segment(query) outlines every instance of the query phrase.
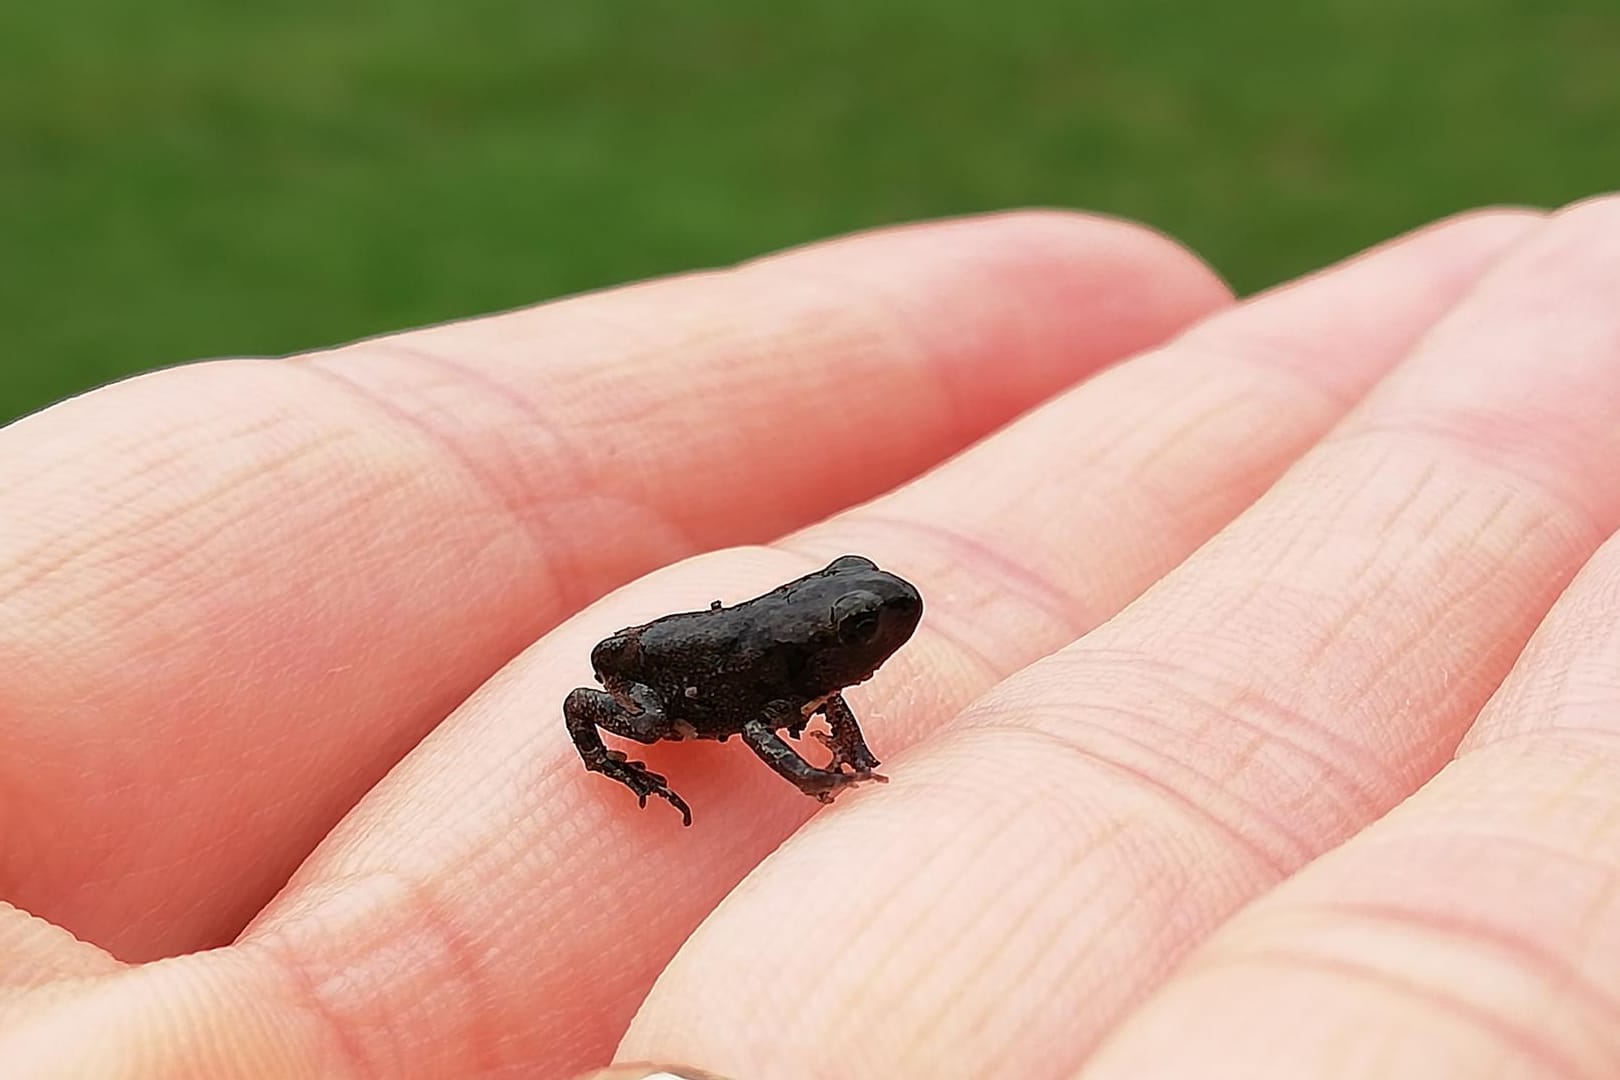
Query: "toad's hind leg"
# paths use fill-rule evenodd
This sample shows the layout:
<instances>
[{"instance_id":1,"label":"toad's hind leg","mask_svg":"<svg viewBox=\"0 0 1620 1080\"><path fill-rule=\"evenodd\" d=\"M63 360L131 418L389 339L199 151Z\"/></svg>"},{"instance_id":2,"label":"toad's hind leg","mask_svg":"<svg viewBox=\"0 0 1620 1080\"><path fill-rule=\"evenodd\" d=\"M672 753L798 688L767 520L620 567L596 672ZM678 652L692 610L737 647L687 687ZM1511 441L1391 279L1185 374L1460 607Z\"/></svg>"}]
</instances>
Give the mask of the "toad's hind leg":
<instances>
[{"instance_id":1,"label":"toad's hind leg","mask_svg":"<svg viewBox=\"0 0 1620 1080\"><path fill-rule=\"evenodd\" d=\"M873 778L873 774L859 775L817 768L809 763L777 735L771 723L765 719L755 719L744 724L741 734L750 749L777 773L804 793L829 804L839 790L861 780Z\"/></svg>"},{"instance_id":2,"label":"toad's hind leg","mask_svg":"<svg viewBox=\"0 0 1620 1080\"><path fill-rule=\"evenodd\" d=\"M624 753L609 749L601 739L598 728L646 744L657 741L656 726L645 712L636 715L629 712L611 695L594 689L580 688L571 692L565 700L563 708L566 724L572 740L586 768L624 784L636 794L640 805L645 808L649 795L665 799L682 814L683 824L689 826L692 820L690 807L668 787L665 777L652 771L642 762L628 760Z\"/></svg>"}]
</instances>

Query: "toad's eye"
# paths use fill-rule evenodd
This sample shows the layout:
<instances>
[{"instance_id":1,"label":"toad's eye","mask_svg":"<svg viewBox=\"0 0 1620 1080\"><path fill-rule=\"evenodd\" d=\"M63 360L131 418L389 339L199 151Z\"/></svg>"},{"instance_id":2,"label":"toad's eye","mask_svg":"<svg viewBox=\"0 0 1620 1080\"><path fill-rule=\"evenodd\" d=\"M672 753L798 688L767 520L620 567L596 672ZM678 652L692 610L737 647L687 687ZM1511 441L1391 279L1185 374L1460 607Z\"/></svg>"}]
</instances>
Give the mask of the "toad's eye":
<instances>
[{"instance_id":1,"label":"toad's eye","mask_svg":"<svg viewBox=\"0 0 1620 1080\"><path fill-rule=\"evenodd\" d=\"M876 636L880 623L881 599L871 592L856 591L841 596L835 603L832 612L840 642L847 644L861 644L869 642Z\"/></svg>"}]
</instances>

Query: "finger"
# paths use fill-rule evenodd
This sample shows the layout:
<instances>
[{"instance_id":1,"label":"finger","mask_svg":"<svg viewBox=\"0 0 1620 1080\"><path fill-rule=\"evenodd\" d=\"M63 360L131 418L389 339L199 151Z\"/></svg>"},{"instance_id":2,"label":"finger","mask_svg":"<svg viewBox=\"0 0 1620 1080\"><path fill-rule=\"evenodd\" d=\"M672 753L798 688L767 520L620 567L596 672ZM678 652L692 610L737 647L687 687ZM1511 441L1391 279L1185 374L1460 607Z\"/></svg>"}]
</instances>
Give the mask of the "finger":
<instances>
[{"instance_id":1,"label":"finger","mask_svg":"<svg viewBox=\"0 0 1620 1080\"><path fill-rule=\"evenodd\" d=\"M0 669L0 799L11 812L0 857L0 894L129 958L215 944L235 933L348 806L433 724L520 647L587 600L649 567L718 544L758 539L874 493L957 449L1072 379L1161 337L1222 300L1220 286L1183 251L1143 230L1101 219L1032 213L887 232L806 250L721 275L699 275L358 345L289 362L238 362L179 368L78 399L0 432Z\"/></svg>"},{"instance_id":2,"label":"finger","mask_svg":"<svg viewBox=\"0 0 1620 1080\"><path fill-rule=\"evenodd\" d=\"M1612 353L1620 320L1609 293L1620 202L1575 208L1508 257L1362 406L1251 509L1125 613L1081 642L1005 682L914 755L888 763L889 782L803 831L700 929L662 976L622 1048L628 1057L690 1061L734 1075L771 1075L779 1068L861 1075L1046 1075L1078 1060L1192 946L1239 905L1389 809L1439 767L1562 586L1620 514L1620 488L1610 466L1620 446L1620 368ZM768 966L744 960L784 911L814 895L814 917L773 944ZM787 1019L766 1002L806 1001Z\"/></svg>"},{"instance_id":3,"label":"finger","mask_svg":"<svg viewBox=\"0 0 1620 1080\"><path fill-rule=\"evenodd\" d=\"M642 1063L636 1063L593 1071L575 1080L726 1080L716 1075L686 1066L671 1066Z\"/></svg>"},{"instance_id":4,"label":"finger","mask_svg":"<svg viewBox=\"0 0 1620 1080\"><path fill-rule=\"evenodd\" d=\"M20 1063L4 1053L4 1031L26 1025L92 979L118 971L122 966L104 951L74 939L71 935L6 903L0 901L0 1062L5 1063L7 1075L34 1075L20 1072Z\"/></svg>"},{"instance_id":5,"label":"finger","mask_svg":"<svg viewBox=\"0 0 1620 1080\"><path fill-rule=\"evenodd\" d=\"M206 1077L210 1080L260 1080L267 1077L362 1077L362 1066L315 1014L292 1016L265 1010L253 993L255 979L236 979L244 959L223 950L80 978L28 993L11 1008L0 1006L0 1060L6 1064L6 1077L92 1077L96 1080L141 1080L145 1078ZM682 1066L644 1066L612 1070L591 1080L724 1080L706 1072ZM476 1057L460 1060L455 1076L487 1075L489 1059ZM394 1060L385 1076L427 1076L409 1060Z\"/></svg>"},{"instance_id":6,"label":"finger","mask_svg":"<svg viewBox=\"0 0 1620 1080\"><path fill-rule=\"evenodd\" d=\"M213 951L61 981L28 992L0 1015L0 1056L10 1077L92 1077L96 1080L185 1077L235 1078L355 1076L340 1044L332 1042L317 1017L268 1014L247 989L251 981L232 978L243 962L226 951ZM397 1075L410 1075L408 1066L395 1071Z\"/></svg>"},{"instance_id":7,"label":"finger","mask_svg":"<svg viewBox=\"0 0 1620 1080\"><path fill-rule=\"evenodd\" d=\"M414 753L347 820L247 935L241 949L271 965L264 1001L289 980L306 989L284 1007L321 1010L368 1068L409 1060L420 1073L452 1072L468 1055L487 1054L497 1064L557 1074L603 1062L660 965L727 890L814 808L734 744L646 748L648 759L694 807L697 823L688 833L664 805L637 811L633 797L583 770L560 722L561 699L588 676L584 659L604 632L657 615L748 595L854 549L917 580L930 604L920 636L852 698L878 756L921 735L995 680L1109 615L1254 496L1448 305L1493 254L1531 227L1521 215L1476 218L1423 236L1263 302L1074 390L911 487L771 550L733 551L677 566L615 594L563 626L501 673ZM1033 462L1075 462L1073 473L1041 483L1019 480ZM1045 531L1083 549L1027 541ZM1323 374L1296 354L1322 348Z\"/></svg>"},{"instance_id":8,"label":"finger","mask_svg":"<svg viewBox=\"0 0 1620 1080\"><path fill-rule=\"evenodd\" d=\"M116 970L119 964L99 948L74 939L63 930L0 901L0 1027L6 1022L9 1008L29 991L57 980L87 977Z\"/></svg>"},{"instance_id":9,"label":"finger","mask_svg":"<svg viewBox=\"0 0 1620 1080\"><path fill-rule=\"evenodd\" d=\"M1620 784L1620 539L1610 539L1561 599L1467 737L1456 759L1399 809L1252 905L1201 947L1163 990L1107 1043L1085 1077L1147 1079L1161 1076L1339 1078L1608 1076L1620 1071L1616 1002L1620 995ZM1620 269L1620 246L1608 262Z\"/></svg>"}]
</instances>

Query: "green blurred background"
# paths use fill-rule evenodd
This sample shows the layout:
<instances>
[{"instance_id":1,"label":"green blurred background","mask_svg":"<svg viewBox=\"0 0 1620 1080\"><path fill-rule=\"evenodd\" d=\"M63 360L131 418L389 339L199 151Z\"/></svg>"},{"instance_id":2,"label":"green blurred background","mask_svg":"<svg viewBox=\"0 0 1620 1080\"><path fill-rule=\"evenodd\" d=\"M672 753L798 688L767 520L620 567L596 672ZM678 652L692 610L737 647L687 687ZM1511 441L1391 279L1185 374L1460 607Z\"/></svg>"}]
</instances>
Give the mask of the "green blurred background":
<instances>
[{"instance_id":1,"label":"green blurred background","mask_svg":"<svg viewBox=\"0 0 1620 1080\"><path fill-rule=\"evenodd\" d=\"M721 263L828 234L899 220L1026 204L1092 207L1145 220L1186 240L1244 292L1271 283L1458 208L1501 200L1551 205L1620 185L1620 1L1608 0L1350 0L1332 1L828 0L798 7L753 0L246 2L242 0L55 0L3 5L0 32L0 421L127 372L203 356L286 352L683 268Z\"/></svg>"}]
</instances>

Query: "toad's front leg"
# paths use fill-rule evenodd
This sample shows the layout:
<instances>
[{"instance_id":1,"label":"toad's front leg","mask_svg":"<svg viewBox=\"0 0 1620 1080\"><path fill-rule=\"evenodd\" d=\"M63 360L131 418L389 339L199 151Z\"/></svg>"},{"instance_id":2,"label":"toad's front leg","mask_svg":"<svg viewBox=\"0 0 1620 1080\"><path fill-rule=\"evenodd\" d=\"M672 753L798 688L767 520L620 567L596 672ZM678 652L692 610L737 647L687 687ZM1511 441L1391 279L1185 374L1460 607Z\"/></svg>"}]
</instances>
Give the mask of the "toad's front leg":
<instances>
[{"instance_id":1,"label":"toad's front leg","mask_svg":"<svg viewBox=\"0 0 1620 1080\"><path fill-rule=\"evenodd\" d=\"M573 690L565 700L563 709L568 730L586 768L623 783L637 795L643 809L649 796L662 797L682 813L684 825L691 825L691 811L687 804L668 787L665 777L648 769L644 762L630 761L623 752L609 749L603 742L597 728L649 745L665 736L669 721L655 695L645 687L616 687L620 697L632 702L640 711L627 709L615 695L587 688Z\"/></svg>"},{"instance_id":2,"label":"toad's front leg","mask_svg":"<svg viewBox=\"0 0 1620 1080\"><path fill-rule=\"evenodd\" d=\"M829 696L821 706L821 710L827 719L831 733L817 731L812 734L831 750L833 757L827 768L833 771L841 771L844 765L849 765L857 775L886 783L887 778L872 771L881 764L866 744L855 717L842 695L836 693Z\"/></svg>"},{"instance_id":3,"label":"toad's front leg","mask_svg":"<svg viewBox=\"0 0 1620 1080\"><path fill-rule=\"evenodd\" d=\"M838 791L861 780L873 778L873 774L855 774L818 768L810 764L778 736L771 720L761 718L744 723L741 734L744 742L772 769L803 792L825 803L830 803Z\"/></svg>"}]
</instances>

